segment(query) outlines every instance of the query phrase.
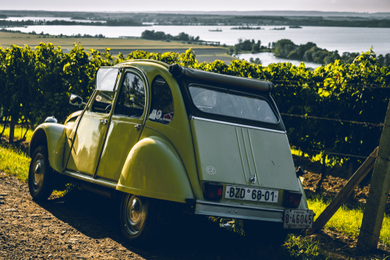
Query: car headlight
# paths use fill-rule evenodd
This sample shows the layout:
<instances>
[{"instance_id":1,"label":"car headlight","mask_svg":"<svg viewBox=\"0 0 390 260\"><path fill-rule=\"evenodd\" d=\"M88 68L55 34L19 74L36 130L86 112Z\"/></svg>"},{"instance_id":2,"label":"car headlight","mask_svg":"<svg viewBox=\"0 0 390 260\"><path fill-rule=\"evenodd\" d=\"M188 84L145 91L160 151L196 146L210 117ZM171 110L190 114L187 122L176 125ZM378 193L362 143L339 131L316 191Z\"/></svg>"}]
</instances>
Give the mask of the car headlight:
<instances>
[{"instance_id":1,"label":"car headlight","mask_svg":"<svg viewBox=\"0 0 390 260\"><path fill-rule=\"evenodd\" d=\"M57 123L58 121L54 116L50 116L46 118L44 122L47 123Z\"/></svg>"}]
</instances>

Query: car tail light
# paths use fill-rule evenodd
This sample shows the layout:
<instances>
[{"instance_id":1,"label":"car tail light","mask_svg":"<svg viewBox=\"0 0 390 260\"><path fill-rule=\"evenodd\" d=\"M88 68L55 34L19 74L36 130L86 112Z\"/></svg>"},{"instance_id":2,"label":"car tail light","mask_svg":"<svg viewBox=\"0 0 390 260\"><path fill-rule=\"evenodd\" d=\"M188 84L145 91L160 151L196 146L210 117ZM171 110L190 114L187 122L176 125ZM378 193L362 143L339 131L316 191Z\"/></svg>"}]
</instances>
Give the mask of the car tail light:
<instances>
[{"instance_id":1,"label":"car tail light","mask_svg":"<svg viewBox=\"0 0 390 260\"><path fill-rule=\"evenodd\" d=\"M283 206L285 207L292 208L297 208L299 205L302 197L302 193L295 191L285 191L284 194Z\"/></svg>"},{"instance_id":2,"label":"car tail light","mask_svg":"<svg viewBox=\"0 0 390 260\"><path fill-rule=\"evenodd\" d=\"M223 189L223 185L219 184L211 183L205 183L204 186L204 197L206 200L217 201L221 200L222 199Z\"/></svg>"}]
</instances>

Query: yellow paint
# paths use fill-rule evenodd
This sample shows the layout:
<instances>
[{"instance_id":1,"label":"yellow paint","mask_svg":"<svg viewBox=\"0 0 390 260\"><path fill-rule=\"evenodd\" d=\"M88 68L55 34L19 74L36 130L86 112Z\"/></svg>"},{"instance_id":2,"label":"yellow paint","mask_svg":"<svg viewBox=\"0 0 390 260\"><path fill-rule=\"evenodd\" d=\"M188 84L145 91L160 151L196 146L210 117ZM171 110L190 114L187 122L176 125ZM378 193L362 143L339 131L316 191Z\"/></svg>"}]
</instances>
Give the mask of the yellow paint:
<instances>
[{"instance_id":1,"label":"yellow paint","mask_svg":"<svg viewBox=\"0 0 390 260\"><path fill-rule=\"evenodd\" d=\"M153 136L140 140L131 150L124 165L117 187L118 190L138 195L185 203L185 199L194 197L192 193L190 184L183 165L178 155L173 147L168 142L161 138L156 136Z\"/></svg>"}]
</instances>

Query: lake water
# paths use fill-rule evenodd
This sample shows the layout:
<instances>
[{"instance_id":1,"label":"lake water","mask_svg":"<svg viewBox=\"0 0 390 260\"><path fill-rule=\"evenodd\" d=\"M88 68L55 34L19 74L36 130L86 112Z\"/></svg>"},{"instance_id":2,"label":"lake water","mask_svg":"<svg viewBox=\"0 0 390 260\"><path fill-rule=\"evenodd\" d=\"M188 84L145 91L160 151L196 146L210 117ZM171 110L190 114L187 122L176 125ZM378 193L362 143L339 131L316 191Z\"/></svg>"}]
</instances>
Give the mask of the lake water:
<instances>
[{"instance_id":1,"label":"lake water","mask_svg":"<svg viewBox=\"0 0 390 260\"><path fill-rule=\"evenodd\" d=\"M69 35L85 34L94 35L101 34L107 37L111 37L116 38L122 36L127 36L140 37L143 31L148 30L162 31L167 34L176 35L183 32L207 41L217 41L222 44L233 45L237 43L240 38L244 40L249 39L260 40L263 45L283 39L290 39L296 44L304 44L308 42L312 42L316 43L318 47L326 49L330 51L338 50L341 55L344 52L366 52L372 47L376 55L390 53L390 28L360 28L338 27L314 27L306 26L300 29L291 29L287 27L285 30L271 30L282 26L261 26L262 30L232 30L232 26L162 26L154 25L137 27L129 26L112 27L108 26L96 26L78 25L76 26L34 26L6 28L10 30L18 30L25 32L47 33L53 35ZM263 65L267 65L265 61L272 60L272 62L278 62L276 58L269 54L243 54L238 57L246 59L259 57L262 61ZM46 19L43 17L33 17L36 19ZM219 32L209 30L222 29Z\"/></svg>"},{"instance_id":2,"label":"lake water","mask_svg":"<svg viewBox=\"0 0 390 260\"><path fill-rule=\"evenodd\" d=\"M235 57L249 61L251 57L252 58L254 59L259 58L263 66L266 66L272 63L283 63L288 62L293 64L294 65L298 66L301 64L301 61L284 59L275 57L273 53L265 52L266 53L262 53L250 54L250 53L235 55ZM304 62L306 67L316 68L322 65L320 64L303 61L302 62Z\"/></svg>"}]
</instances>

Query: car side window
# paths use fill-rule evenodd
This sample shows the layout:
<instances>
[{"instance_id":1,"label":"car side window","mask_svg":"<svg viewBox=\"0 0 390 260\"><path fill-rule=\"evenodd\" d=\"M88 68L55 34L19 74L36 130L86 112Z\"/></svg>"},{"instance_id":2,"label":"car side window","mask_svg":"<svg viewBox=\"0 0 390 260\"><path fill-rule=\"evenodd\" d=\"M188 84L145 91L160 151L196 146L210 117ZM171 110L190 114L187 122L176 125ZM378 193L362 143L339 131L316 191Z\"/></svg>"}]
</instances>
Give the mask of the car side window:
<instances>
[{"instance_id":1,"label":"car side window","mask_svg":"<svg viewBox=\"0 0 390 260\"><path fill-rule=\"evenodd\" d=\"M145 105L145 88L144 83L141 77L131 72L126 72L120 91L117 104L115 109L114 114L118 115L122 115L130 117L137 117L137 118L141 117L144 111Z\"/></svg>"},{"instance_id":2,"label":"car side window","mask_svg":"<svg viewBox=\"0 0 390 260\"><path fill-rule=\"evenodd\" d=\"M151 90L151 108L149 116L149 120L161 123L166 124L170 123L173 118L174 114L174 105L172 93L170 88L167 82L160 76L156 76L152 83Z\"/></svg>"},{"instance_id":3,"label":"car side window","mask_svg":"<svg viewBox=\"0 0 390 260\"><path fill-rule=\"evenodd\" d=\"M91 112L102 113L106 113L106 114L110 113L112 106L112 105L114 98L114 94L116 94L112 91L97 91L97 93L93 102L92 103L90 110Z\"/></svg>"}]
</instances>

